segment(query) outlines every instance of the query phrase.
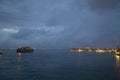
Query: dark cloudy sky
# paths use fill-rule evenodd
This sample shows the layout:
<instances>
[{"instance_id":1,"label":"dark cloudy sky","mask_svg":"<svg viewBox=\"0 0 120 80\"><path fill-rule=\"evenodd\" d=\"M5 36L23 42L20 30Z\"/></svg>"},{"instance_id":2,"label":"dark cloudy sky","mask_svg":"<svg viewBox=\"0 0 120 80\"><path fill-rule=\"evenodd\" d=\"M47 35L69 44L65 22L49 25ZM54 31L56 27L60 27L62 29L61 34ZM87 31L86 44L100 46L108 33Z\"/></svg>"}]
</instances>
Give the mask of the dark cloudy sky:
<instances>
[{"instance_id":1,"label":"dark cloudy sky","mask_svg":"<svg viewBox=\"0 0 120 80\"><path fill-rule=\"evenodd\" d=\"M0 0L0 47L3 48L7 47L8 48L12 47L10 48L21 46L30 46L38 48L60 48L81 47L89 47L87 46L94 47L115 47L120 44L120 0Z\"/></svg>"}]
</instances>

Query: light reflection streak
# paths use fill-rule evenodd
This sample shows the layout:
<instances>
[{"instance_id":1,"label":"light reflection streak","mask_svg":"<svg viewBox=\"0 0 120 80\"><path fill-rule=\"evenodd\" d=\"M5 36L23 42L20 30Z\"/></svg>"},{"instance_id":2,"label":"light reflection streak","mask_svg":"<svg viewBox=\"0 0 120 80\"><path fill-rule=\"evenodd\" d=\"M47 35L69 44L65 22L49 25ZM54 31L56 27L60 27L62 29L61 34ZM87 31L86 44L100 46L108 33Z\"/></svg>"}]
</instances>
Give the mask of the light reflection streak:
<instances>
[{"instance_id":1,"label":"light reflection streak","mask_svg":"<svg viewBox=\"0 0 120 80\"><path fill-rule=\"evenodd\" d=\"M21 80L21 63L22 53L17 53L18 57L17 62L17 68L18 76L18 80Z\"/></svg>"},{"instance_id":2,"label":"light reflection streak","mask_svg":"<svg viewBox=\"0 0 120 80\"><path fill-rule=\"evenodd\" d=\"M1 62L2 56L2 54L0 54L0 66L2 62L2 60Z\"/></svg>"},{"instance_id":3,"label":"light reflection streak","mask_svg":"<svg viewBox=\"0 0 120 80\"><path fill-rule=\"evenodd\" d=\"M119 55L115 55L116 63L116 67L115 71L116 73L115 77L118 79L120 79L120 56Z\"/></svg>"},{"instance_id":4,"label":"light reflection streak","mask_svg":"<svg viewBox=\"0 0 120 80\"><path fill-rule=\"evenodd\" d=\"M2 55L3 54L0 54L0 58Z\"/></svg>"}]
</instances>

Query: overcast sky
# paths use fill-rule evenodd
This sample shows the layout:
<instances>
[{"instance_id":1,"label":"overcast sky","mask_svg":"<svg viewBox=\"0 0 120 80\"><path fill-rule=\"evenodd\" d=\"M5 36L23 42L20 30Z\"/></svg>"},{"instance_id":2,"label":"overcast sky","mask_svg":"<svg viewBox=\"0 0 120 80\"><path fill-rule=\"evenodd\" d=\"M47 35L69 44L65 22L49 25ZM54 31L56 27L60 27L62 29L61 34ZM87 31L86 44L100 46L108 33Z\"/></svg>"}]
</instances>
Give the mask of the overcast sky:
<instances>
[{"instance_id":1,"label":"overcast sky","mask_svg":"<svg viewBox=\"0 0 120 80\"><path fill-rule=\"evenodd\" d=\"M82 47L108 47L113 48L120 44L120 0L0 0L0 47L3 48L14 48L20 46L30 46L38 48L61 48Z\"/></svg>"}]
</instances>

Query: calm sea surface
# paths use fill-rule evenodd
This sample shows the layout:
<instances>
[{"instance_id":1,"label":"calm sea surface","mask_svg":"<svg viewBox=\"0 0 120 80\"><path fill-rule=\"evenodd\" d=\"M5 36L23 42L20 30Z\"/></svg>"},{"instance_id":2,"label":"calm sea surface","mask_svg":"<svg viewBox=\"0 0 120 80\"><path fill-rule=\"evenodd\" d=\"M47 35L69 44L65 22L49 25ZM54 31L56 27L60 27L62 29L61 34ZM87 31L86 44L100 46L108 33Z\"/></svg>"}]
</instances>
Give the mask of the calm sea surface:
<instances>
[{"instance_id":1,"label":"calm sea surface","mask_svg":"<svg viewBox=\"0 0 120 80\"><path fill-rule=\"evenodd\" d=\"M33 53L16 53L16 51L14 50L11 50L7 51L3 51L4 54L0 56L0 80L120 80L120 57L115 55L113 54L115 53L98 53L80 52L82 53L76 52L71 52L68 50L35 50L35 52Z\"/></svg>"}]
</instances>

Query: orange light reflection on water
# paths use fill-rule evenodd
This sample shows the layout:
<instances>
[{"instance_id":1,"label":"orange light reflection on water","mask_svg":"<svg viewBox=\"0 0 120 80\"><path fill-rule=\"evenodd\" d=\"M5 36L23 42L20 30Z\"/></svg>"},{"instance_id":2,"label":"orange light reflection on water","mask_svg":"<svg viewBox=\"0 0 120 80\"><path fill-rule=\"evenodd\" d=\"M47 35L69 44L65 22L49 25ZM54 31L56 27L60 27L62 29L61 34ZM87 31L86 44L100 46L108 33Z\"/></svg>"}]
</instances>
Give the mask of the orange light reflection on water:
<instances>
[{"instance_id":1,"label":"orange light reflection on water","mask_svg":"<svg viewBox=\"0 0 120 80\"><path fill-rule=\"evenodd\" d=\"M21 61L22 53L17 53L18 57L17 62L17 68L18 76L18 80L21 80L21 70L22 72L21 67Z\"/></svg>"},{"instance_id":2,"label":"orange light reflection on water","mask_svg":"<svg viewBox=\"0 0 120 80\"><path fill-rule=\"evenodd\" d=\"M117 75L115 75L117 79L120 79L120 56L119 55L115 55L116 63L116 71L115 69L116 74Z\"/></svg>"},{"instance_id":3,"label":"orange light reflection on water","mask_svg":"<svg viewBox=\"0 0 120 80\"><path fill-rule=\"evenodd\" d=\"M0 58L2 55L3 54L0 54Z\"/></svg>"},{"instance_id":4,"label":"orange light reflection on water","mask_svg":"<svg viewBox=\"0 0 120 80\"><path fill-rule=\"evenodd\" d=\"M21 57L22 53L19 52L18 55L18 57Z\"/></svg>"}]
</instances>

